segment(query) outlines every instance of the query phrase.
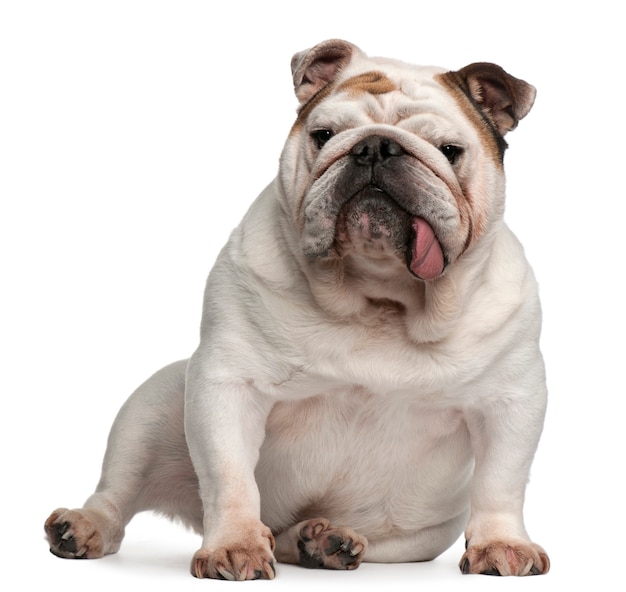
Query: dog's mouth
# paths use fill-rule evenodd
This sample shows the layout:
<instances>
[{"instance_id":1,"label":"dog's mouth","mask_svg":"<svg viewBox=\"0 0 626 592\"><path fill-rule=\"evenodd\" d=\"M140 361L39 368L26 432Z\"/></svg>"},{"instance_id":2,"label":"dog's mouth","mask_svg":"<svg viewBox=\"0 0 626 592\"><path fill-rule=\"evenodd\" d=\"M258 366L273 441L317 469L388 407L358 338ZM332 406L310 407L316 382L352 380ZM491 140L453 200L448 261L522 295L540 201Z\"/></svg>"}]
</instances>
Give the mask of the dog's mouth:
<instances>
[{"instance_id":1,"label":"dog's mouth","mask_svg":"<svg viewBox=\"0 0 626 592\"><path fill-rule=\"evenodd\" d=\"M339 253L343 255L352 250L372 258L383 257L390 252L405 260L408 270L417 277L423 280L434 280L442 274L446 265L446 260L440 243L430 224L424 218L411 214L403 208L389 195L375 186L367 186L347 201L340 210L337 220L335 236L335 247Z\"/></svg>"}]
</instances>

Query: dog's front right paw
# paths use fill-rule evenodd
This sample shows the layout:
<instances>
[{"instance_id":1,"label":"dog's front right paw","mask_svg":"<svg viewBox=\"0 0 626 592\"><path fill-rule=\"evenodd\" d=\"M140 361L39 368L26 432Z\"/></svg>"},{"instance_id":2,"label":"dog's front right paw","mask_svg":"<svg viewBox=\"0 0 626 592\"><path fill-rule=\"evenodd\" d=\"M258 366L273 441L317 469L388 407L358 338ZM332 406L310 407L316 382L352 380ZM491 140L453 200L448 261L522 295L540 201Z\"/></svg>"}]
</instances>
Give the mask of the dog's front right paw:
<instances>
[{"instance_id":1,"label":"dog's front right paw","mask_svg":"<svg viewBox=\"0 0 626 592\"><path fill-rule=\"evenodd\" d=\"M207 578L227 580L236 580L273 579L275 574L273 548L274 550L274 538L269 529L262 525L260 531L250 533L246 536L239 537L238 541L212 548L202 548L196 552L192 560L191 573L198 578Z\"/></svg>"},{"instance_id":2,"label":"dog's front right paw","mask_svg":"<svg viewBox=\"0 0 626 592\"><path fill-rule=\"evenodd\" d=\"M477 574L503 576L520 576L545 574L549 571L550 563L548 556L542 548L535 544L529 543L495 541L484 545L469 545L459 564L462 574Z\"/></svg>"}]
</instances>

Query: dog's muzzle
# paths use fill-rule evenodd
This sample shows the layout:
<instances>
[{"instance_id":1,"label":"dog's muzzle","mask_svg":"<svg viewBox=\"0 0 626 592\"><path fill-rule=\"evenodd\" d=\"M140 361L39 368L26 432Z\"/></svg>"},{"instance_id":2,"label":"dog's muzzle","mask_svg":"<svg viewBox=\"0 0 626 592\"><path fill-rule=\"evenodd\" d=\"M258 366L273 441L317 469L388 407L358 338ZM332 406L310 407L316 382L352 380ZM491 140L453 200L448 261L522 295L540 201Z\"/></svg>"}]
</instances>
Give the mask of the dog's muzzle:
<instances>
[{"instance_id":1,"label":"dog's muzzle","mask_svg":"<svg viewBox=\"0 0 626 592\"><path fill-rule=\"evenodd\" d=\"M411 211L419 201L419 189L410 186L407 168L414 159L399 143L390 138L374 134L356 143L344 157L332 165L311 189L311 200L305 212L305 252L312 257L325 256L332 247L341 254L352 247L371 254L376 251L373 245L384 245L400 257L405 258L410 273L424 280L434 280L442 274L446 263L442 248L429 222L423 217Z\"/></svg>"}]
</instances>

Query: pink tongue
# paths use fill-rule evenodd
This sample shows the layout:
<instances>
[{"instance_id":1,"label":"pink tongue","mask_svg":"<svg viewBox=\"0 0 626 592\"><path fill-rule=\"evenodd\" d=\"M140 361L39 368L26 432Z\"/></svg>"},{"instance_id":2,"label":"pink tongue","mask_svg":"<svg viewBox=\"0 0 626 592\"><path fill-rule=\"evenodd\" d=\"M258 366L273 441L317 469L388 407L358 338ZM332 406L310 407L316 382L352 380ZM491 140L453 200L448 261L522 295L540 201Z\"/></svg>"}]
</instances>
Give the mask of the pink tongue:
<instances>
[{"instance_id":1,"label":"pink tongue","mask_svg":"<svg viewBox=\"0 0 626 592\"><path fill-rule=\"evenodd\" d=\"M412 272L420 278L427 280L431 280L435 279L443 272L444 266L444 259L440 244L436 238L430 225L423 218L415 217L412 221L412 226L415 233L415 239L412 247L411 260L409 266Z\"/></svg>"}]
</instances>

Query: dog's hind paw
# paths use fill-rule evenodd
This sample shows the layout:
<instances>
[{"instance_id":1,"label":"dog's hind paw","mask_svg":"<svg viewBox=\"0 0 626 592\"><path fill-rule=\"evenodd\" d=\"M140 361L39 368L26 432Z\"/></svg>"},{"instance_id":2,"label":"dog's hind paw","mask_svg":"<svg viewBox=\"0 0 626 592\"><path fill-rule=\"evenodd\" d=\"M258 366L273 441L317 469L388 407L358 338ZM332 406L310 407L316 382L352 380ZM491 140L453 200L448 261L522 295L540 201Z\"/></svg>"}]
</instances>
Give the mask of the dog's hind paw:
<instances>
[{"instance_id":1,"label":"dog's hind paw","mask_svg":"<svg viewBox=\"0 0 626 592\"><path fill-rule=\"evenodd\" d=\"M44 525L44 529L50 546L51 553L62 558L89 559L103 557L104 551L102 536L91 520L79 510L69 510L62 508L54 511L46 521Z\"/></svg>"},{"instance_id":2,"label":"dog's hind paw","mask_svg":"<svg viewBox=\"0 0 626 592\"><path fill-rule=\"evenodd\" d=\"M299 552L299 564L308 568L319 568L349 570L356 569L360 564L367 546L367 540L348 527L332 527L328 520L319 518L306 521L300 524L299 537L297 544Z\"/></svg>"}]
</instances>

